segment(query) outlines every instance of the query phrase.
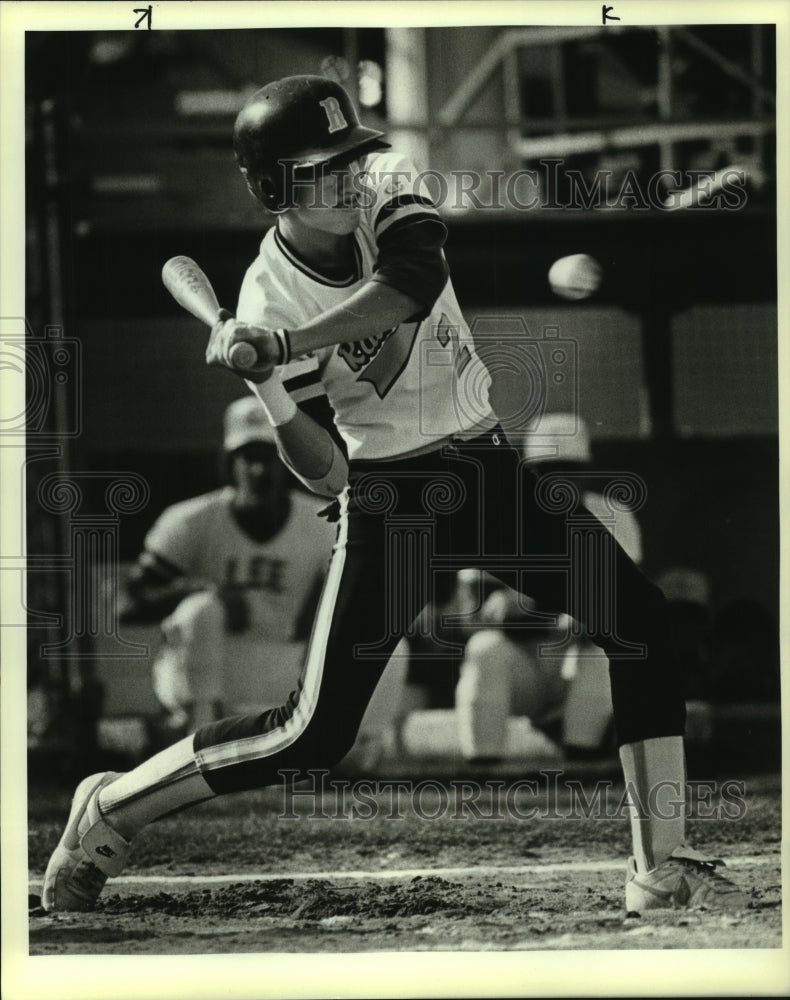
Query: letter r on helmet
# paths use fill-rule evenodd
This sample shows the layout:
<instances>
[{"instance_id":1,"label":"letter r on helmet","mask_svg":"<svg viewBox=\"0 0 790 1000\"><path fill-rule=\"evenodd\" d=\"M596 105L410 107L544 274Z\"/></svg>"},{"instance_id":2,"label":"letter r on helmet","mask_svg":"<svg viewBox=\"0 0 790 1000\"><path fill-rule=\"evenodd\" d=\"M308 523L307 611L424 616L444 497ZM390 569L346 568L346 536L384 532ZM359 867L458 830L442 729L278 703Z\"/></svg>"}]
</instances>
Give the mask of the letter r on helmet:
<instances>
[{"instance_id":1,"label":"letter r on helmet","mask_svg":"<svg viewBox=\"0 0 790 1000\"><path fill-rule=\"evenodd\" d=\"M328 121L328 130L330 134L348 127L348 124L344 116L338 101L336 97L327 97L319 102L324 109L326 113Z\"/></svg>"}]
</instances>

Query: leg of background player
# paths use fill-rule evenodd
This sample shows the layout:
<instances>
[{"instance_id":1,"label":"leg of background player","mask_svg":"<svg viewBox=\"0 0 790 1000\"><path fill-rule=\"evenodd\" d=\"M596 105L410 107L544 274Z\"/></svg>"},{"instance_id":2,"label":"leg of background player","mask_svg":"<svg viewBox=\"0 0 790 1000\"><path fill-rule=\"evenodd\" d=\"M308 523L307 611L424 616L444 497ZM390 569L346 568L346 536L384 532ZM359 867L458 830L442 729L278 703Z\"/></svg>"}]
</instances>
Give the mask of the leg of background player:
<instances>
[{"instance_id":1,"label":"leg of background player","mask_svg":"<svg viewBox=\"0 0 790 1000\"><path fill-rule=\"evenodd\" d=\"M173 724L179 724L182 732L206 725L217 717L216 709L223 699L223 670L225 629L224 624L225 614L220 600L212 592L199 592L186 597L162 624L164 644L157 654L152 667L152 683L157 698L170 713Z\"/></svg>"},{"instance_id":2,"label":"leg of background player","mask_svg":"<svg viewBox=\"0 0 790 1000\"><path fill-rule=\"evenodd\" d=\"M505 755L507 739L507 726L511 705L511 679L514 672L527 665L521 662L520 652L498 630L484 629L470 636L466 645L455 692L455 706L461 752L467 760L480 762L500 759Z\"/></svg>"},{"instance_id":3,"label":"leg of background player","mask_svg":"<svg viewBox=\"0 0 790 1000\"><path fill-rule=\"evenodd\" d=\"M455 704L461 751L467 760L501 759L508 751L508 717L526 717L539 730L561 713L565 690L560 659L542 660L540 656L540 643L514 640L501 629L485 628L472 635L466 645L455 695Z\"/></svg>"},{"instance_id":4,"label":"leg of background player","mask_svg":"<svg viewBox=\"0 0 790 1000\"><path fill-rule=\"evenodd\" d=\"M575 642L569 650L562 664L562 671L567 683L567 691L563 708L562 723L562 745L569 754L577 756L587 756L604 754L610 751L608 735L611 730L613 711L608 659L598 647L586 640Z\"/></svg>"}]
</instances>

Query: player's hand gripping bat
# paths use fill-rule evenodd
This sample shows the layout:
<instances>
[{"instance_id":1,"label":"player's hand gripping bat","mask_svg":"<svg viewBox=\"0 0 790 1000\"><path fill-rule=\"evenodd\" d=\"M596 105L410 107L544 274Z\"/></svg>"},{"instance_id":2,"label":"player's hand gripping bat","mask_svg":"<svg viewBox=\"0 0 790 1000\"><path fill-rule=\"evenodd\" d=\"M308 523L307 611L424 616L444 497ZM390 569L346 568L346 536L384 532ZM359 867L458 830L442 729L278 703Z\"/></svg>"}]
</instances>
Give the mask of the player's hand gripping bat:
<instances>
[{"instance_id":1,"label":"player's hand gripping bat","mask_svg":"<svg viewBox=\"0 0 790 1000\"><path fill-rule=\"evenodd\" d=\"M191 314L212 328L220 318L220 307L209 279L196 262L187 256L176 256L166 262L162 270L162 282L176 301ZM241 341L233 345L229 353L229 360L234 367L240 369L250 369L258 363L258 354L253 344Z\"/></svg>"}]
</instances>

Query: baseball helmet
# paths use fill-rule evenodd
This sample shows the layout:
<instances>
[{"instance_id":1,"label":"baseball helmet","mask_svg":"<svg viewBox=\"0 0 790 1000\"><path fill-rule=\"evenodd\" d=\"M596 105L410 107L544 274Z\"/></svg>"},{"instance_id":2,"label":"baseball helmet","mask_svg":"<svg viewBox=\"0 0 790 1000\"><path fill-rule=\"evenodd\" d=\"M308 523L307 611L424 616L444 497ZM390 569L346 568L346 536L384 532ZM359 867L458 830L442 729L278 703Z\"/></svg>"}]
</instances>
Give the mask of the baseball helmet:
<instances>
[{"instance_id":1,"label":"baseball helmet","mask_svg":"<svg viewBox=\"0 0 790 1000\"><path fill-rule=\"evenodd\" d=\"M251 192L267 209L277 212L292 205L288 184L298 175L314 176L338 159L351 154L358 156L390 145L382 139L383 133L360 124L357 112L346 90L334 80L314 75L297 75L274 81L252 94L238 114L234 127L233 142L236 159Z\"/></svg>"}]
</instances>

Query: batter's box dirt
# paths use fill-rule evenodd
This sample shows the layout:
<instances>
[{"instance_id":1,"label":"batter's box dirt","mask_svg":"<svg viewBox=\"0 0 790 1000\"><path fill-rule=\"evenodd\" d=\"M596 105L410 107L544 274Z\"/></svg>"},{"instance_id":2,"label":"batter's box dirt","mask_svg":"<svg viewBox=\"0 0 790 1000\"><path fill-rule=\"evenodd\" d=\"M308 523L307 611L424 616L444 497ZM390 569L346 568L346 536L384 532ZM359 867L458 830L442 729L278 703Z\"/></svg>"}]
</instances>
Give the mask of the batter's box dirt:
<instances>
[{"instance_id":1,"label":"batter's box dirt","mask_svg":"<svg viewBox=\"0 0 790 1000\"><path fill-rule=\"evenodd\" d=\"M306 921L324 921L345 917L401 917L438 913L461 916L476 914L504 913L521 914L528 908L531 894L513 887L503 900L502 890L474 888L440 878L416 876L404 885L336 885L324 880L293 881L285 880L238 883L214 890L205 889L176 894L161 892L151 895L112 895L97 904L97 912L140 914L147 912L177 916L277 916Z\"/></svg>"},{"instance_id":2,"label":"batter's box dirt","mask_svg":"<svg viewBox=\"0 0 790 1000\"><path fill-rule=\"evenodd\" d=\"M745 910L727 915L701 910L658 911L638 917L625 914L620 893L609 894L550 876L542 887L520 887L499 881L455 880L434 876L418 876L396 883L334 882L328 879L274 879L231 883L220 888L201 888L183 892L125 893L106 896L91 914L48 915L31 927L31 954L69 952L169 954L272 951L335 952L394 950L550 950L596 948L692 948L731 947L736 939L740 948L778 947L781 941L776 901L755 898Z\"/></svg>"},{"instance_id":3,"label":"batter's box dirt","mask_svg":"<svg viewBox=\"0 0 790 1000\"><path fill-rule=\"evenodd\" d=\"M781 782L774 778L749 782L748 811L737 823L697 823L692 840L728 862L727 873L750 895L750 906L733 914L698 911L660 911L638 918L627 917L624 904L628 832L627 816L623 820L545 821L444 819L428 823L407 814L398 822L381 815L371 821L282 819L278 795L246 795L197 808L197 814L175 815L148 829L138 842L125 877L110 882L91 913L33 914L29 924L30 955L137 955L450 951L553 951L587 949L723 949L738 952L739 964L746 960L744 949L777 949L782 944L781 859L776 840L781 836ZM31 807L29 834L30 891L40 892L41 877L69 808L65 792L54 812L52 793L42 791Z\"/></svg>"}]
</instances>

